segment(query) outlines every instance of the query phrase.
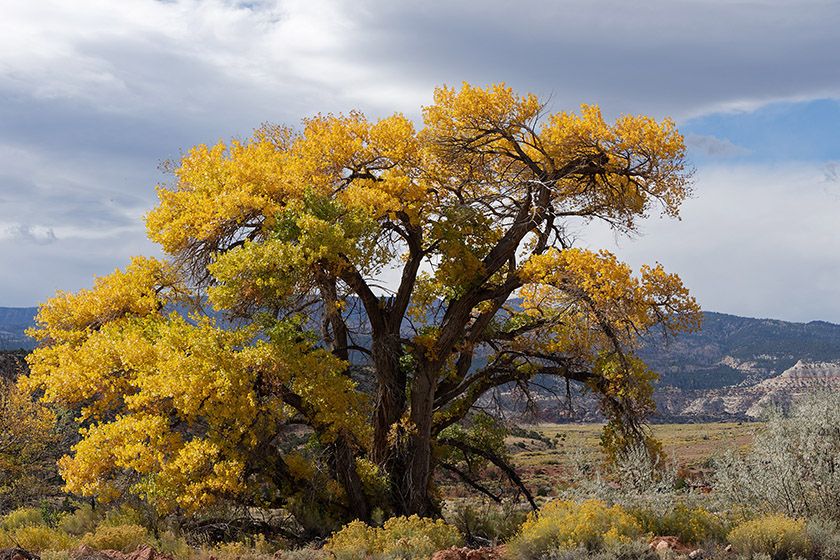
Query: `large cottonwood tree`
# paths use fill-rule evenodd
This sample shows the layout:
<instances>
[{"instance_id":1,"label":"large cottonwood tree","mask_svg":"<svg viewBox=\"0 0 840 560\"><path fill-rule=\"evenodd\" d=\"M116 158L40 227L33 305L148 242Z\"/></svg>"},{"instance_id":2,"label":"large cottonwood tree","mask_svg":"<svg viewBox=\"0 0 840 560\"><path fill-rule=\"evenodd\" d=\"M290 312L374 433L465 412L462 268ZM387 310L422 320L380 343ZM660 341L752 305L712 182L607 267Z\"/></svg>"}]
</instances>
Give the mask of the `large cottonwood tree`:
<instances>
[{"instance_id":1,"label":"large cottonwood tree","mask_svg":"<svg viewBox=\"0 0 840 560\"><path fill-rule=\"evenodd\" d=\"M257 504L330 509L340 518L368 517L375 506L396 514L435 512L431 482L444 445L460 445L447 434L489 390L513 383L523 387L539 373L587 384L598 395L610 420L606 438L619 447L638 434L638 423L651 409L652 374L632 353L642 335L655 328L669 335L698 326L699 309L678 278L657 266L643 267L638 276L608 253L573 248L574 237L588 222L605 221L619 234L634 234L639 220L654 210L674 218L689 189L682 138L669 120L624 116L607 125L596 106L583 106L580 113L543 114L543 105L532 95L519 96L503 85L477 89L465 84L461 89L437 88L420 132L400 114L371 123L361 113L306 119L301 130L265 125L250 140L195 147L171 165L175 180L158 190L160 204L146 216L148 234L170 257L166 262L144 257L76 294L60 293L41 307L35 334L42 342L31 358L30 387L43 390L45 400L77 407L86 427L73 455L61 463L69 490L106 499L130 490L145 497L163 511L193 511L223 496ZM223 326L197 313L189 320L179 312L190 301L208 303L227 316ZM292 445L300 424L310 427L310 444ZM462 440L458 453L471 451Z\"/></svg>"}]
</instances>

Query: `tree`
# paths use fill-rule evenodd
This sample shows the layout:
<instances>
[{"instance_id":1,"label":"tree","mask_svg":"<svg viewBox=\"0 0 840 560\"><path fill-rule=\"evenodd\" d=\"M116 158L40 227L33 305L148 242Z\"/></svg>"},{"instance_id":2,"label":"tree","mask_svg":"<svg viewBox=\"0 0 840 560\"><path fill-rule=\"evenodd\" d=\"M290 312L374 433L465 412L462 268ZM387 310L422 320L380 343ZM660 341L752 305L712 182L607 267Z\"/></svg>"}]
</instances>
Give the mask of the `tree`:
<instances>
[{"instance_id":1,"label":"tree","mask_svg":"<svg viewBox=\"0 0 840 560\"><path fill-rule=\"evenodd\" d=\"M435 514L432 481L444 431L460 422L488 391L511 384L524 388L537 373L583 383L599 394L610 421L606 439L620 447L641 434L639 421L652 409L652 373L632 353L643 334L657 327L669 336L699 325L700 311L678 278L657 266L642 268L639 277L609 253L573 248L574 229L596 220L607 222L619 235L636 233L638 220L655 208L674 218L690 189L682 139L670 120L623 116L608 126L595 106L582 106L581 114L546 114L534 95L519 96L501 84L483 89L468 86L437 89L419 132L400 114L371 123L360 113L305 119L302 131L264 124L249 141L195 147L169 166L174 182L158 189L160 204L145 217L149 235L171 257L167 262L143 257L77 294L60 293L41 307L34 335L42 342L31 358L30 387L43 389L47 401L79 407L85 436L61 465L69 490L106 499L130 488L163 509L192 511L222 496L336 512L337 518L369 518L374 506L394 514ZM190 320L174 310L192 300L198 308L205 299L227 319L220 323L196 311ZM300 423L312 430L310 444L293 446L290 437ZM371 372L373 388L365 392L359 366Z\"/></svg>"},{"instance_id":2,"label":"tree","mask_svg":"<svg viewBox=\"0 0 840 560\"><path fill-rule=\"evenodd\" d=\"M0 510L4 513L21 506L30 505L38 500L55 494L60 485L55 466L57 449L62 448L56 414L24 392L20 392L13 381L0 377ZM70 448L64 445L64 451Z\"/></svg>"}]
</instances>

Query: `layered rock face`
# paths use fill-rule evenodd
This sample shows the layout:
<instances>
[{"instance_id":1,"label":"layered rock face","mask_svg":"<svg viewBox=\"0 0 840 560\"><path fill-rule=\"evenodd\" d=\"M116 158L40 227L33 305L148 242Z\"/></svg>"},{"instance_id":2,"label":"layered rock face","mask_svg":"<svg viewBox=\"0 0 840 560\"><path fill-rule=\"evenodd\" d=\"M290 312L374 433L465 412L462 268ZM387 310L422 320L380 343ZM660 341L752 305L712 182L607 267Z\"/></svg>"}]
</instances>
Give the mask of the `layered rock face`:
<instances>
[{"instance_id":1,"label":"layered rock face","mask_svg":"<svg viewBox=\"0 0 840 560\"><path fill-rule=\"evenodd\" d=\"M798 396L809 391L824 389L828 390L840 388L840 362L813 362L801 360L780 374L757 382L745 381L735 386L704 391L675 388L663 388L654 393L657 404L657 414L663 417L686 420L697 419L715 419L719 420L736 419L758 419L772 405L785 405Z\"/></svg>"}]
</instances>

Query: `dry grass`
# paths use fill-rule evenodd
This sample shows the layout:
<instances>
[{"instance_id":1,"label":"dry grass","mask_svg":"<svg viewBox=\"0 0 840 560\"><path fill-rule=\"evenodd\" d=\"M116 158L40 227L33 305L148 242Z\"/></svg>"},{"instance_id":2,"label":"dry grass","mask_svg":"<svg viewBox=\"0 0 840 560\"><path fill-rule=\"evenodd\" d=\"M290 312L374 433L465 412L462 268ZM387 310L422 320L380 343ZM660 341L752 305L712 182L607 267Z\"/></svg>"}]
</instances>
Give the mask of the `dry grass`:
<instances>
[{"instance_id":1,"label":"dry grass","mask_svg":"<svg viewBox=\"0 0 840 560\"><path fill-rule=\"evenodd\" d=\"M509 437L506 442L517 467L530 487L553 489L575 483L570 468L576 457L581 457L590 462L600 462L603 456L600 446L600 440L603 424L539 424L522 426L527 431L534 431L553 444L548 446L544 441L522 437ZM751 442L758 423L727 423L719 422L696 424L664 424L650 426L654 437L661 441L668 457L675 460L686 476L693 478L703 478L709 471L710 458L724 449L736 446L741 448Z\"/></svg>"}]
</instances>

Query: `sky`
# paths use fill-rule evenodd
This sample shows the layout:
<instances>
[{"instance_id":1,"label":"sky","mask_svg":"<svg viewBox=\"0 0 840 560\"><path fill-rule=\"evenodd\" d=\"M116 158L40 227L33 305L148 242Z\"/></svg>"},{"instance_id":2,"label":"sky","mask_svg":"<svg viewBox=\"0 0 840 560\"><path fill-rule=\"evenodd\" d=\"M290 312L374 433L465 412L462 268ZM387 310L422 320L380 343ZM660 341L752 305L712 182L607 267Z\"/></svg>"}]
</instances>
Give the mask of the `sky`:
<instances>
[{"instance_id":1,"label":"sky","mask_svg":"<svg viewBox=\"0 0 840 560\"><path fill-rule=\"evenodd\" d=\"M362 111L372 120L400 112L420 123L421 106L430 104L435 86L484 85L504 82L518 92L538 94L550 111L577 110L581 103L598 104L608 119L624 114L672 118L685 138L694 172L694 196L683 204L681 221L651 216L636 239L618 239L606 228L593 227L580 231L581 246L610 249L634 268L654 261L679 274L704 310L800 322L840 320L840 2L824 0L640 0L482 0L405 2L386 0L84 0L3 0L0 4L0 307L32 307L57 293L90 287L95 279L127 265L132 254L160 255L158 248L146 239L143 215L157 204L155 186L167 180L158 165L198 144L247 137L263 122L294 124L318 113Z\"/></svg>"}]
</instances>

